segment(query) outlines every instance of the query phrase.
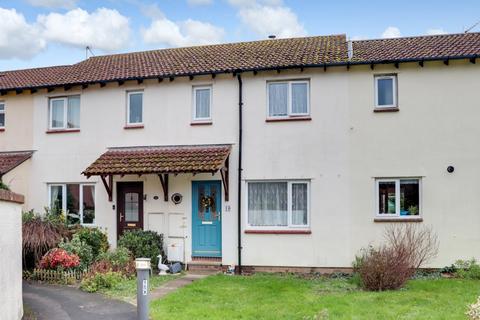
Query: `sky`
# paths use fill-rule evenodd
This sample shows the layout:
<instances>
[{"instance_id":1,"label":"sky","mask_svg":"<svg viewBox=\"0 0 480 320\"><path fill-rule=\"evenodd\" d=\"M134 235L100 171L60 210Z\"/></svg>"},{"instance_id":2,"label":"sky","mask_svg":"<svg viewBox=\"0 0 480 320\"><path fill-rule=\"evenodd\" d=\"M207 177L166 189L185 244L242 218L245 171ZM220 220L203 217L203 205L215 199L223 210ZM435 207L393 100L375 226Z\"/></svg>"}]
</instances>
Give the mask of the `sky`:
<instances>
[{"instance_id":1,"label":"sky","mask_svg":"<svg viewBox=\"0 0 480 320\"><path fill-rule=\"evenodd\" d=\"M266 39L270 34L279 38L336 34L345 34L351 39L363 39L463 32L480 20L480 0L397 1L359 0L324 1L320 0L159 0L155 1L119 0L0 0L0 70L9 70L78 63L86 58L86 45L91 48L89 56L164 48ZM475 26L472 31L480 31L480 26Z\"/></svg>"}]
</instances>

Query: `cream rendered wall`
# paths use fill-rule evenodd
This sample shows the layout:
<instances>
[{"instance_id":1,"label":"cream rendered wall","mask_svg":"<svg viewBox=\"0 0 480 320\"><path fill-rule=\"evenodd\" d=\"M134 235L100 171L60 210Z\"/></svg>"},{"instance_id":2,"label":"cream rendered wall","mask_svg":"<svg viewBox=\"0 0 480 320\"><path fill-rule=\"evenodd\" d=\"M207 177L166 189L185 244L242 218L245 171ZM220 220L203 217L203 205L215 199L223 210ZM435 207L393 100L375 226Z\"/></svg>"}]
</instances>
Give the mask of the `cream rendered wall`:
<instances>
[{"instance_id":1,"label":"cream rendered wall","mask_svg":"<svg viewBox=\"0 0 480 320\"><path fill-rule=\"evenodd\" d=\"M2 181L7 185L11 191L24 195L25 201L23 205L22 204L23 209L28 210L29 208L29 202L30 196L29 192L30 190L29 186L30 180L32 159L29 159L24 162L6 174L2 177Z\"/></svg>"},{"instance_id":2,"label":"cream rendered wall","mask_svg":"<svg viewBox=\"0 0 480 320\"><path fill-rule=\"evenodd\" d=\"M448 265L461 258L480 257L480 203L477 199L480 193L480 150L478 140L480 136L478 91L480 87L479 66L463 62L450 62L449 67L441 63L426 63L424 69L415 64L401 64L399 69L385 66L373 69L356 67L349 71L349 144L350 156L349 161L350 175L351 213L352 255L362 246L381 242L385 224L373 222L375 206L374 177L422 177L422 205L423 225L431 226L439 236L440 250L438 257L431 265L438 268ZM373 74L398 73L399 113L373 113ZM455 167L454 173L447 173L446 167L450 165Z\"/></svg>"}]
</instances>

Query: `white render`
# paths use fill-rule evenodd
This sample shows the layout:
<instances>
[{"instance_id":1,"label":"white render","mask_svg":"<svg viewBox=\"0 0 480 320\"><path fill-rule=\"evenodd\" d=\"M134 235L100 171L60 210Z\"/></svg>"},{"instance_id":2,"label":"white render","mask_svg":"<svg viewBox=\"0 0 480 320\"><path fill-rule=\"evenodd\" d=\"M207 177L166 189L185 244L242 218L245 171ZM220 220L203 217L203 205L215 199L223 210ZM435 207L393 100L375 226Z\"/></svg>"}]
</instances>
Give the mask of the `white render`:
<instances>
[{"instance_id":1,"label":"white render","mask_svg":"<svg viewBox=\"0 0 480 320\"><path fill-rule=\"evenodd\" d=\"M310 181L310 234L250 234L242 232L242 263L253 266L349 267L359 249L373 243L381 243L385 222L375 222L375 178L421 177L421 224L432 226L439 236L440 254L430 266L442 267L462 258L480 257L480 202L476 201L480 192L480 149L476 147L480 135L478 99L477 94L479 67L466 61L451 61L449 67L440 62L427 62L423 68L414 63L401 64L398 70L391 65L377 66L372 71L369 66L338 67L286 71L243 74L244 124L242 203L242 231L246 229L246 181L257 180L298 179ZM116 244L116 211L111 207L117 202L110 202L99 177L86 178L80 173L110 147L164 145L233 144L230 159L230 202L223 202L222 231L222 264L237 264L238 81L231 75L219 75L214 80L210 76L177 78L173 81L146 80L140 85L133 81L121 86L113 82L102 88L98 85L82 90L78 86L66 92L58 89L48 93L44 89L34 94L8 95L3 97L6 104L7 119L6 130L0 133L0 151L36 150L31 160L9 173L9 178L24 182L12 187L26 194L26 208L41 211L48 205L47 183L92 182L96 184L96 225L108 230L110 243ZM164 201L159 178L155 175L115 177L115 181L143 181L146 198L144 204L145 220L144 227L164 233L168 243L184 244L186 261L191 261L191 180L221 180L220 174L181 174L170 178L170 195L176 191L183 195L183 202L178 205ZM267 80L310 80L310 121L267 122ZM80 132L48 134L48 97L81 94ZM374 113L374 74L397 74L399 112ZM191 126L193 86L212 86L211 125ZM126 129L126 91L144 89L144 129ZM455 173L447 173L446 169L450 165L455 167Z\"/></svg>"}]
</instances>

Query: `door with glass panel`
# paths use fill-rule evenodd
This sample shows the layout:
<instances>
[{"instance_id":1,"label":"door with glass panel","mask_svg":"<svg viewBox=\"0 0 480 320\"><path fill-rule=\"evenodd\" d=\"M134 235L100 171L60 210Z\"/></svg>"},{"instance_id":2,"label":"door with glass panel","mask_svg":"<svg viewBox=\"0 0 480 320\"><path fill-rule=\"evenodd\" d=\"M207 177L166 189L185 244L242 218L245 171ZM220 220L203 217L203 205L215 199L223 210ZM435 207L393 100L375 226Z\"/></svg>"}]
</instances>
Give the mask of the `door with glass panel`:
<instances>
[{"instance_id":1,"label":"door with glass panel","mask_svg":"<svg viewBox=\"0 0 480 320\"><path fill-rule=\"evenodd\" d=\"M143 182L119 182L117 185L117 237L121 236L126 230L139 229L143 229L143 218L144 214L143 205Z\"/></svg>"}]
</instances>

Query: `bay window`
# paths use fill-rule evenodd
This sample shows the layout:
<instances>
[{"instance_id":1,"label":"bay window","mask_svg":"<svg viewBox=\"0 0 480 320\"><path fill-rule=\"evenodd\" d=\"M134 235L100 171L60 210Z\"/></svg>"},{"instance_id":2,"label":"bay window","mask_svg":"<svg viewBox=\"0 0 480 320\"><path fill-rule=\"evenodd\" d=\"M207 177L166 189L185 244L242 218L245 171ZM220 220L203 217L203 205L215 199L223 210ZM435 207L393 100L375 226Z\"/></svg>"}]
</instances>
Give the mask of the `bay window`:
<instances>
[{"instance_id":1,"label":"bay window","mask_svg":"<svg viewBox=\"0 0 480 320\"><path fill-rule=\"evenodd\" d=\"M49 130L65 130L80 129L80 96L71 96L65 97L51 98L49 102Z\"/></svg>"},{"instance_id":2,"label":"bay window","mask_svg":"<svg viewBox=\"0 0 480 320\"><path fill-rule=\"evenodd\" d=\"M421 181L417 178L403 178L399 179L379 179L376 181L377 215L379 217L396 217L400 218L417 217L420 215L420 189Z\"/></svg>"},{"instance_id":3,"label":"bay window","mask_svg":"<svg viewBox=\"0 0 480 320\"><path fill-rule=\"evenodd\" d=\"M95 186L91 184L49 184L49 207L52 212L66 214L67 224L78 224L91 225L95 224Z\"/></svg>"},{"instance_id":4,"label":"bay window","mask_svg":"<svg viewBox=\"0 0 480 320\"><path fill-rule=\"evenodd\" d=\"M248 226L252 228L284 229L293 228L306 228L309 224L309 181L252 181L247 184L248 191L247 194Z\"/></svg>"},{"instance_id":5,"label":"bay window","mask_svg":"<svg viewBox=\"0 0 480 320\"><path fill-rule=\"evenodd\" d=\"M268 105L268 118L284 118L300 116L308 116L310 112L309 99L309 81L305 80L297 80L293 81L276 81L267 83L267 87L268 95L267 93Z\"/></svg>"}]
</instances>

